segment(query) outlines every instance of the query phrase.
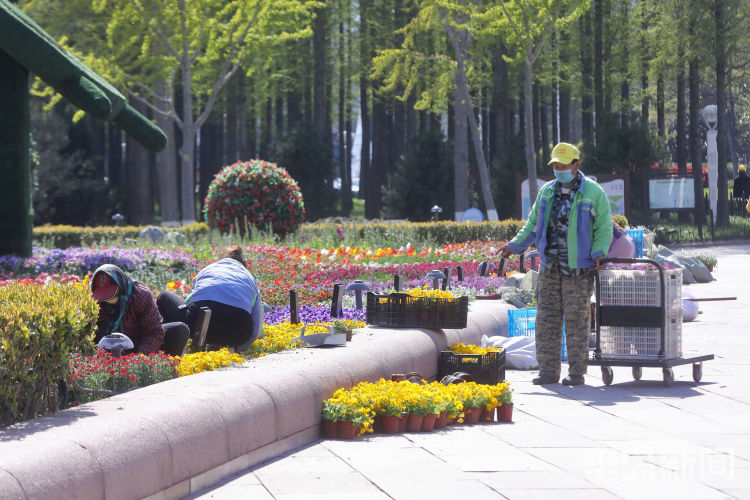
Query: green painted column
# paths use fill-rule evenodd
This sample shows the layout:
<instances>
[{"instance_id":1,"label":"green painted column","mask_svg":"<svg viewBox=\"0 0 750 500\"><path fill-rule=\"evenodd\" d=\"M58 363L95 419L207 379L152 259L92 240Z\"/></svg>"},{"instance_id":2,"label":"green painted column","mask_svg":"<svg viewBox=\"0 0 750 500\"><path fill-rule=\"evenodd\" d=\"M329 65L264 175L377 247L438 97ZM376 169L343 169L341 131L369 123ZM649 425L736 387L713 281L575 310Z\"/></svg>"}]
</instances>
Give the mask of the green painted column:
<instances>
[{"instance_id":1,"label":"green painted column","mask_svg":"<svg viewBox=\"0 0 750 500\"><path fill-rule=\"evenodd\" d=\"M31 200L31 181L29 147L30 119L29 112L28 71L0 49L0 128L0 255L13 254L23 256L31 256L33 220L33 212Z\"/></svg>"}]
</instances>

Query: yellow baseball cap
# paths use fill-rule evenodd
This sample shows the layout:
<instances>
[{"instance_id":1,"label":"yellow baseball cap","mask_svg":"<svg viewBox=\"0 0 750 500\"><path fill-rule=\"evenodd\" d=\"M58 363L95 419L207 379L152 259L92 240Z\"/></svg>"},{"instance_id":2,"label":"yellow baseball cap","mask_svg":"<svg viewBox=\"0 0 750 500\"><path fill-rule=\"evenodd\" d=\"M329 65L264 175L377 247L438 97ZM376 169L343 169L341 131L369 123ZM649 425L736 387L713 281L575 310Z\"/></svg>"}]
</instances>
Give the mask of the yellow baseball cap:
<instances>
[{"instance_id":1,"label":"yellow baseball cap","mask_svg":"<svg viewBox=\"0 0 750 500\"><path fill-rule=\"evenodd\" d=\"M558 143L553 149L551 153L551 160L547 163L550 165L556 162L564 164L570 164L574 160L579 160L580 158L579 150L574 146L568 143Z\"/></svg>"},{"instance_id":2,"label":"yellow baseball cap","mask_svg":"<svg viewBox=\"0 0 750 500\"><path fill-rule=\"evenodd\" d=\"M738 172L744 172L746 171L746 167L743 165L739 165L738 170Z\"/></svg>"}]
</instances>

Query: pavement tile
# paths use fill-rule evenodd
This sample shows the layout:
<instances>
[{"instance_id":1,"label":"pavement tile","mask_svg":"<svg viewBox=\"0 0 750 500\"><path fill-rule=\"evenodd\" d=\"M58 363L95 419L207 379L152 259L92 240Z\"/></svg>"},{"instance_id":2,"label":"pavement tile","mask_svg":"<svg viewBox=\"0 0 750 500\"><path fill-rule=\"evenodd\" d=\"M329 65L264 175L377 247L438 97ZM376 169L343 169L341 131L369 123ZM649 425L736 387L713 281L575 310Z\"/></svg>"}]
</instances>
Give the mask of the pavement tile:
<instances>
[{"instance_id":1,"label":"pavement tile","mask_svg":"<svg viewBox=\"0 0 750 500\"><path fill-rule=\"evenodd\" d=\"M378 486L388 495L397 500L434 499L501 499L505 497L479 481L468 479L450 479L430 478L426 481L417 471L415 466L409 475L402 475L380 478L377 482Z\"/></svg>"},{"instance_id":2,"label":"pavement tile","mask_svg":"<svg viewBox=\"0 0 750 500\"><path fill-rule=\"evenodd\" d=\"M499 491L529 488L549 490L554 489L574 489L597 488L594 484L579 476L554 468L542 471L513 471L479 472L468 473L467 476L478 480Z\"/></svg>"},{"instance_id":3,"label":"pavement tile","mask_svg":"<svg viewBox=\"0 0 750 500\"><path fill-rule=\"evenodd\" d=\"M710 454L706 455L657 455L642 457L646 461L675 472L678 476L688 481L697 481L714 488L723 490L730 489L750 489L750 467L737 461L733 456L724 454Z\"/></svg>"},{"instance_id":4,"label":"pavement tile","mask_svg":"<svg viewBox=\"0 0 750 500\"><path fill-rule=\"evenodd\" d=\"M560 500L600 500L615 499L620 498L615 495L603 489L564 489L560 490L556 489L553 490L540 488L508 489L503 488L498 491L509 500L537 500L541 498Z\"/></svg>"},{"instance_id":5,"label":"pavement tile","mask_svg":"<svg viewBox=\"0 0 750 500\"><path fill-rule=\"evenodd\" d=\"M186 498L198 500L216 499L223 500L244 500L251 498L254 500L273 500L278 497L271 495L265 487L261 485L233 484L230 483L219 487L213 490L198 495L194 495Z\"/></svg>"},{"instance_id":6,"label":"pavement tile","mask_svg":"<svg viewBox=\"0 0 750 500\"><path fill-rule=\"evenodd\" d=\"M660 438L661 439L643 440L615 440L611 441L603 440L599 442L604 445L631 455L672 455L677 454L697 456L714 453L710 448L701 446L684 439L680 439Z\"/></svg>"},{"instance_id":7,"label":"pavement tile","mask_svg":"<svg viewBox=\"0 0 750 500\"><path fill-rule=\"evenodd\" d=\"M745 499L750 498L750 489L742 489L738 490L732 489L727 489L729 490L724 490L725 493L732 496L733 497L739 499Z\"/></svg>"},{"instance_id":8,"label":"pavement tile","mask_svg":"<svg viewBox=\"0 0 750 500\"><path fill-rule=\"evenodd\" d=\"M323 460L319 457L297 457L291 456L285 460L270 463L252 470L254 474L273 496L286 495L324 495L329 493L333 488L348 492L355 497L360 492L366 493L376 491L376 487L364 477L343 461L333 456L327 460Z\"/></svg>"}]
</instances>

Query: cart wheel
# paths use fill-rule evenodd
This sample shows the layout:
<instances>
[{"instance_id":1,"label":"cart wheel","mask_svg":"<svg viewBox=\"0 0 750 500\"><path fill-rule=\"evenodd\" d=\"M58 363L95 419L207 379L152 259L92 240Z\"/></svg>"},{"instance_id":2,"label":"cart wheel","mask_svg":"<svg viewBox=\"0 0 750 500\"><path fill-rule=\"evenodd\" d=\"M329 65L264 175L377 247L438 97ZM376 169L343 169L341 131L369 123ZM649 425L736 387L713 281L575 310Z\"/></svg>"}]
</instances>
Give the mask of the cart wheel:
<instances>
[{"instance_id":1,"label":"cart wheel","mask_svg":"<svg viewBox=\"0 0 750 500\"><path fill-rule=\"evenodd\" d=\"M613 379L613 372L611 367L606 366L602 366L601 368L602 372L602 379L605 385L609 385L612 383Z\"/></svg>"},{"instance_id":2,"label":"cart wheel","mask_svg":"<svg viewBox=\"0 0 750 500\"><path fill-rule=\"evenodd\" d=\"M700 363L694 363L693 366L693 378L695 382L700 382L702 378L702 362L698 362Z\"/></svg>"},{"instance_id":3,"label":"cart wheel","mask_svg":"<svg viewBox=\"0 0 750 500\"><path fill-rule=\"evenodd\" d=\"M663 373L663 382L665 386L669 387L673 385L674 383L674 377L673 370L670 368L664 368L662 369Z\"/></svg>"},{"instance_id":4,"label":"cart wheel","mask_svg":"<svg viewBox=\"0 0 750 500\"><path fill-rule=\"evenodd\" d=\"M634 380L640 380L642 376L642 368L635 365L632 369L632 373Z\"/></svg>"}]
</instances>

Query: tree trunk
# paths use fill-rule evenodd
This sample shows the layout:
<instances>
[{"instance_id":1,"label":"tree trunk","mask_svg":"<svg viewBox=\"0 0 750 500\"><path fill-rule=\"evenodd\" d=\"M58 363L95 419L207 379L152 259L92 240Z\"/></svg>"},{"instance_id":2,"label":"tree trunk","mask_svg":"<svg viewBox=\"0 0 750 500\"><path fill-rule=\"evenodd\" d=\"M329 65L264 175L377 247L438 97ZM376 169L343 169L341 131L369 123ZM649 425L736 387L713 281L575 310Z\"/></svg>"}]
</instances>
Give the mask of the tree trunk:
<instances>
[{"instance_id":1,"label":"tree trunk","mask_svg":"<svg viewBox=\"0 0 750 500\"><path fill-rule=\"evenodd\" d=\"M529 198L532 205L536 199L538 191L537 183L536 160L536 155L534 149L532 101L533 97L532 89L533 69L532 67L533 63L527 55L524 66L524 98L525 120L524 128L525 144L525 154L529 185ZM532 52L533 47L530 44L527 48L527 54Z\"/></svg>"},{"instance_id":2,"label":"tree trunk","mask_svg":"<svg viewBox=\"0 0 750 500\"><path fill-rule=\"evenodd\" d=\"M221 151L223 132L218 116L216 121L207 121L201 128L200 136L199 165L199 202L202 206L210 184L222 166Z\"/></svg>"},{"instance_id":3,"label":"tree trunk","mask_svg":"<svg viewBox=\"0 0 750 500\"><path fill-rule=\"evenodd\" d=\"M128 178L127 176L128 194L127 203L128 215L127 219L128 223L136 225L145 225L151 223L153 218L153 200L151 188L151 177L149 157L149 152L142 146L130 137L126 137L127 142L126 155ZM147 110L145 105L135 102L130 103L139 113L146 114Z\"/></svg>"},{"instance_id":4,"label":"tree trunk","mask_svg":"<svg viewBox=\"0 0 750 500\"><path fill-rule=\"evenodd\" d=\"M0 152L0 189L3 193L0 197L0 218L3 222L0 226L0 255L12 254L27 257L32 255L33 211L31 199L30 140L30 117L28 84L29 78L28 71L0 49L0 96Z\"/></svg>"},{"instance_id":5,"label":"tree trunk","mask_svg":"<svg viewBox=\"0 0 750 500\"><path fill-rule=\"evenodd\" d=\"M463 212L469 208L468 191L469 158L468 143L468 136L465 107L461 106L462 93L458 83L459 75L462 72L457 68L455 77L456 83L454 90L453 122L453 139L454 143L453 152L454 174L454 201L455 209L454 220L459 221Z\"/></svg>"},{"instance_id":6,"label":"tree trunk","mask_svg":"<svg viewBox=\"0 0 750 500\"><path fill-rule=\"evenodd\" d=\"M727 60L725 35L726 25L724 0L714 0L715 28L716 72L716 86L718 118L717 123L718 171L718 196L716 222L717 226L725 226L729 225L728 198L728 183L727 166L728 160L726 138L727 125L726 114L726 80Z\"/></svg>"},{"instance_id":7,"label":"tree trunk","mask_svg":"<svg viewBox=\"0 0 750 500\"><path fill-rule=\"evenodd\" d=\"M237 78L237 130L238 139L237 142L237 152L239 161L246 161L250 159L252 154L249 147L249 137L248 139L249 130L247 124L248 117L247 114L247 105L245 93L245 85L246 77L242 71Z\"/></svg>"},{"instance_id":8,"label":"tree trunk","mask_svg":"<svg viewBox=\"0 0 750 500\"><path fill-rule=\"evenodd\" d=\"M226 128L225 132L226 144L226 148L222 163L227 165L235 163L239 158L238 143L238 118L239 114L238 97L238 79L236 76L230 84L226 97Z\"/></svg>"},{"instance_id":9,"label":"tree trunk","mask_svg":"<svg viewBox=\"0 0 750 500\"><path fill-rule=\"evenodd\" d=\"M703 192L702 161L702 141L700 127L700 92L699 57L695 46L692 46L689 64L688 81L690 98L689 99L690 154L692 166L692 174L694 181L695 206L694 211L694 223L700 227L706 222L705 218L706 210ZM694 29L696 22L695 9L691 9L693 12L691 21L688 28L691 45L696 43Z\"/></svg>"},{"instance_id":10,"label":"tree trunk","mask_svg":"<svg viewBox=\"0 0 750 500\"><path fill-rule=\"evenodd\" d=\"M593 97L594 91L592 77L592 66L591 47L587 42L591 37L591 14L587 12L582 15L579 21L581 41L580 45L581 55L582 91L581 105L582 135L583 142L593 145L594 138L593 123Z\"/></svg>"},{"instance_id":11,"label":"tree trunk","mask_svg":"<svg viewBox=\"0 0 750 500\"><path fill-rule=\"evenodd\" d=\"M594 140L596 141L603 123L604 113L603 92L603 67L604 63L603 56L603 36L604 8L603 4L604 0L594 0L594 65L594 95L595 127L595 135Z\"/></svg>"},{"instance_id":12,"label":"tree trunk","mask_svg":"<svg viewBox=\"0 0 750 500\"><path fill-rule=\"evenodd\" d=\"M349 187L348 197L351 201L351 180L349 177L350 171L347 167L347 152L349 148L349 142L347 134L347 96L346 87L347 75L345 70L346 60L346 53L343 49L344 37L344 22L339 22L339 55L338 90L338 166L340 181L340 196L341 212L347 214L351 211L351 207L347 212L345 207L347 194L347 183Z\"/></svg>"},{"instance_id":13,"label":"tree trunk","mask_svg":"<svg viewBox=\"0 0 750 500\"><path fill-rule=\"evenodd\" d=\"M181 224L186 225L194 223L196 219L195 186L196 182L195 175L195 140L197 132L195 125L193 112L192 69L187 40L184 40L183 46L181 74L182 78L182 124L181 128L183 141L180 149L181 197Z\"/></svg>"},{"instance_id":14,"label":"tree trunk","mask_svg":"<svg viewBox=\"0 0 750 500\"><path fill-rule=\"evenodd\" d=\"M539 127L541 131L541 136L542 166L547 165L547 163L550 159L550 143L548 121L548 107L546 87L541 86L540 89L540 123Z\"/></svg>"},{"instance_id":15,"label":"tree trunk","mask_svg":"<svg viewBox=\"0 0 750 500\"><path fill-rule=\"evenodd\" d=\"M491 221L498 220L497 212L492 197L488 169L481 142L481 134L471 102L466 75L466 59L470 42L470 35L467 31L457 32L450 24L446 23L447 32L454 48L456 59L455 90L456 136L454 147L458 147L459 141L465 141L466 130L459 130L463 127L468 125L471 134L477 166L479 173L479 184L478 189L487 213L487 218ZM467 187L466 201L462 200L463 194L458 194L459 187L463 188L459 182L461 163L454 163L456 177L455 212L456 220L460 220L460 216L468 207L468 182ZM468 167L468 150L466 156L466 166ZM458 156L454 155L454 160L461 160ZM464 168L463 172L467 172L469 168Z\"/></svg>"},{"instance_id":16,"label":"tree trunk","mask_svg":"<svg viewBox=\"0 0 750 500\"><path fill-rule=\"evenodd\" d=\"M628 38L624 37L622 41L623 47L623 52L620 57L620 71L622 78L620 86L621 122L621 127L623 130L629 127L630 104L629 99L629 74L628 61L629 55ZM622 8L622 18L623 26L626 26L628 22L628 3L623 1Z\"/></svg>"},{"instance_id":17,"label":"tree trunk","mask_svg":"<svg viewBox=\"0 0 750 500\"><path fill-rule=\"evenodd\" d=\"M162 225L174 226L179 224L180 217L179 212L179 206L177 161L175 126L171 119L161 114L157 113L155 117L157 126L164 131L167 136L167 146L163 151L156 153L156 166ZM156 87L156 93L168 99L173 97L167 93L173 91L162 81ZM163 107L166 112L166 106Z\"/></svg>"},{"instance_id":18,"label":"tree trunk","mask_svg":"<svg viewBox=\"0 0 750 500\"><path fill-rule=\"evenodd\" d=\"M361 66L359 83L360 91L360 108L362 132L361 136L360 165L360 188L358 193L359 199L366 198L365 192L369 183L370 169L370 151L371 133L369 107L369 61L371 61L369 46L370 37L369 36L369 12L370 0L360 0L359 4L360 26L359 34L360 38L360 62Z\"/></svg>"},{"instance_id":19,"label":"tree trunk","mask_svg":"<svg viewBox=\"0 0 750 500\"><path fill-rule=\"evenodd\" d=\"M657 112L657 124L658 134L660 137L664 137L666 132L665 125L665 112L664 89L664 80L663 73L660 72L657 81L657 94L656 98ZM691 124L692 122L692 116L691 118Z\"/></svg>"},{"instance_id":20,"label":"tree trunk","mask_svg":"<svg viewBox=\"0 0 750 500\"><path fill-rule=\"evenodd\" d=\"M644 40L641 47L641 90L642 94L641 113L641 126L647 130L649 123L649 100L648 91L649 83L648 79L649 61L648 48ZM640 7L642 8L641 29L644 35L648 30L648 24L646 16L646 4L642 3ZM681 69L683 81L683 114L684 112L684 69ZM682 57L677 57L681 65Z\"/></svg>"},{"instance_id":21,"label":"tree trunk","mask_svg":"<svg viewBox=\"0 0 750 500\"><path fill-rule=\"evenodd\" d=\"M684 57L684 49L678 48L678 57L679 65L677 77L677 106L676 129L676 157L678 168L678 175L684 178L687 174L687 152L686 135L685 78L684 65L682 61ZM689 214L686 212L679 212L678 217L680 222L689 222Z\"/></svg>"},{"instance_id":22,"label":"tree trunk","mask_svg":"<svg viewBox=\"0 0 750 500\"><path fill-rule=\"evenodd\" d=\"M370 219L379 218L382 206L381 199L381 189L384 184L392 136L391 116L387 112L385 103L376 96L373 100L372 113L373 117L372 130L372 157L368 174L365 204L366 217Z\"/></svg>"},{"instance_id":23,"label":"tree trunk","mask_svg":"<svg viewBox=\"0 0 750 500\"><path fill-rule=\"evenodd\" d=\"M327 69L327 50L326 46L327 12L328 6L327 4L315 10L316 14L313 23L313 34L312 38L313 44L314 75L313 96L313 127L320 140L327 144L326 136L330 135L330 130L326 130L328 118L327 114L326 99Z\"/></svg>"},{"instance_id":24,"label":"tree trunk","mask_svg":"<svg viewBox=\"0 0 750 500\"><path fill-rule=\"evenodd\" d=\"M559 99L559 138L558 142L570 142L570 108L571 96L570 77L568 67L570 60L568 51L569 39L567 32L563 32L560 38L561 42L560 55Z\"/></svg>"}]
</instances>

